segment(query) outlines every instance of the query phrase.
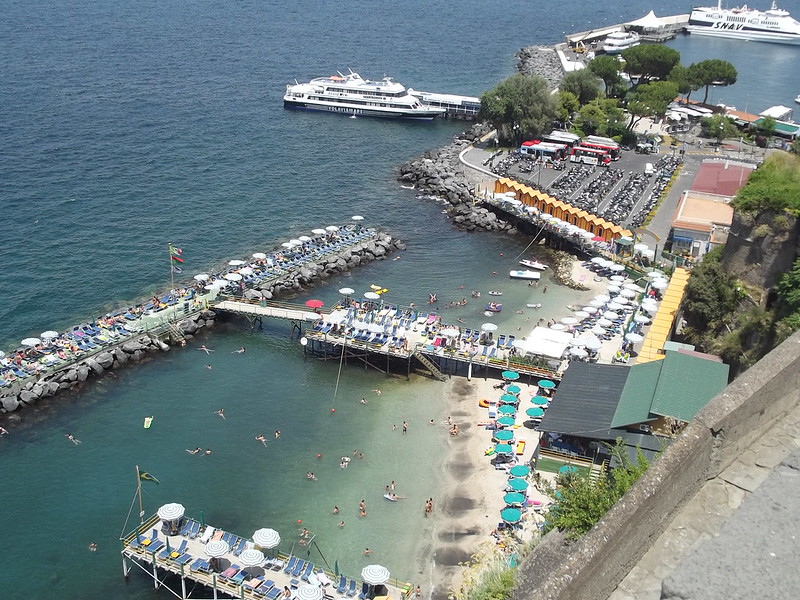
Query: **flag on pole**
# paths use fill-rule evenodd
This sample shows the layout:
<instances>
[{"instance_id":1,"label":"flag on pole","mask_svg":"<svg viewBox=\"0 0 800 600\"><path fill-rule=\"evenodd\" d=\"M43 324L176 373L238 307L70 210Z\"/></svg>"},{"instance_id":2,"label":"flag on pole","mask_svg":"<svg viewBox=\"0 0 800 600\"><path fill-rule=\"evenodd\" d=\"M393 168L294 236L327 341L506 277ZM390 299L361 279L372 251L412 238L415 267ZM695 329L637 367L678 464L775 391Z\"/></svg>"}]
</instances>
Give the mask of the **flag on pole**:
<instances>
[{"instance_id":1,"label":"flag on pole","mask_svg":"<svg viewBox=\"0 0 800 600\"><path fill-rule=\"evenodd\" d=\"M144 471L142 471L139 476L141 480L146 481L150 481L154 482L159 485L159 480L149 473Z\"/></svg>"},{"instance_id":2,"label":"flag on pole","mask_svg":"<svg viewBox=\"0 0 800 600\"><path fill-rule=\"evenodd\" d=\"M173 273L182 273L182 268L178 266L173 264L171 268Z\"/></svg>"},{"instance_id":3,"label":"flag on pole","mask_svg":"<svg viewBox=\"0 0 800 600\"><path fill-rule=\"evenodd\" d=\"M180 257L176 256L171 256L171 258L172 260L177 262L182 263L184 262L184 259Z\"/></svg>"},{"instance_id":4,"label":"flag on pole","mask_svg":"<svg viewBox=\"0 0 800 600\"><path fill-rule=\"evenodd\" d=\"M179 248L175 247L170 244L170 253L174 255L181 256L183 252L181 248Z\"/></svg>"}]
</instances>

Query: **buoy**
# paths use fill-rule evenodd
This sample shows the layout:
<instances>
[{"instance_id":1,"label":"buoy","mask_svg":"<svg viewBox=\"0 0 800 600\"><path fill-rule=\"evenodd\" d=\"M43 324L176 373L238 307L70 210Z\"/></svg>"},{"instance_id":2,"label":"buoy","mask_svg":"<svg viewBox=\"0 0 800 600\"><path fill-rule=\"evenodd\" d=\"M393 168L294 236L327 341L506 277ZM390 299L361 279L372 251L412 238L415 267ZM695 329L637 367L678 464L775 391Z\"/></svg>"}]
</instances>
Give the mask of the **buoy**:
<instances>
[{"instance_id":1,"label":"buoy","mask_svg":"<svg viewBox=\"0 0 800 600\"><path fill-rule=\"evenodd\" d=\"M302 520L298 519L297 522L299 524L303 523L302 522Z\"/></svg>"},{"instance_id":2,"label":"buoy","mask_svg":"<svg viewBox=\"0 0 800 600\"><path fill-rule=\"evenodd\" d=\"M321 458L321 454L317 454L316 456L319 460Z\"/></svg>"},{"instance_id":3,"label":"buoy","mask_svg":"<svg viewBox=\"0 0 800 600\"><path fill-rule=\"evenodd\" d=\"M487 408L489 407L489 401L486 399L483 399L479 400L478 404L480 407Z\"/></svg>"},{"instance_id":4,"label":"buoy","mask_svg":"<svg viewBox=\"0 0 800 600\"><path fill-rule=\"evenodd\" d=\"M335 408L332 408L331 411L331 413L335 413Z\"/></svg>"}]
</instances>

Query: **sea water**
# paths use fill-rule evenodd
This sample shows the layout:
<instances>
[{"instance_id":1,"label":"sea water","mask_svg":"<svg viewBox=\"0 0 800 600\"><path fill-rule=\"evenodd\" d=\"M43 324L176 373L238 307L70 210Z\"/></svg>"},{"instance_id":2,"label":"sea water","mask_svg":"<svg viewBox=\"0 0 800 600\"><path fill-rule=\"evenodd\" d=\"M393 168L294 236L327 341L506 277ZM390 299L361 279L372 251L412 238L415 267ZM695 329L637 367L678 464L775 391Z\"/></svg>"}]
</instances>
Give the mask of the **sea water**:
<instances>
[{"instance_id":1,"label":"sea water","mask_svg":"<svg viewBox=\"0 0 800 600\"><path fill-rule=\"evenodd\" d=\"M399 260L377 262L322 283L297 298L335 302L340 286L366 291L371 283L390 288L386 301L425 306L429 292L438 294L439 305L466 298L467 306L440 310L446 321L476 327L488 319L501 325L500 333L524 335L538 319L564 316L575 295L544 277L537 289L507 278L529 239L456 231L437 205L397 186L393 168L427 149L442 145L463 128L463 123L400 123L284 111L281 100L285 84L352 67L366 77L390 76L417 89L477 95L514 71L513 54L521 45L557 43L565 33L641 17L651 6L640 0L574 8L515 0L501 4L412 0L402 3L172 2L56 2L5 2L0 34L0 174L3 208L0 333L4 348L46 329L62 328L169 287L167 241L183 248L186 277L357 214L409 243ZM202 335L187 346L108 375L78 395L64 395L17 413L1 439L0 521L7 547L0 579L5 598L142 598L154 595L140 572L123 583L117 540L134 499L136 464L162 481L143 485L145 511L176 500L209 523L247 536L260 526L278 529L288 552L302 525L318 534L311 558L355 576L368 561L387 565L396 577L406 578L431 531L422 514L425 499L441 493L436 484L446 446L444 427L426 425L447 418L439 383L417 378L391 377L355 365L307 358L287 325L275 322L254 330L243 320L231 320ZM503 291L504 312L489 318L482 315L489 288ZM384 486L393 480L406 498L394 504L382 500ZM183 450L200 446L213 454L191 456ZM357 502L366 499L368 517L358 518ZM347 469L339 469L340 459L358 451ZM141 426L147 414L156 417L149 431ZM83 442L77 447L63 437L68 432ZM409 422L407 435L391 426ZM266 448L253 438L265 434ZM541 302L538 312L524 305Z\"/></svg>"}]
</instances>

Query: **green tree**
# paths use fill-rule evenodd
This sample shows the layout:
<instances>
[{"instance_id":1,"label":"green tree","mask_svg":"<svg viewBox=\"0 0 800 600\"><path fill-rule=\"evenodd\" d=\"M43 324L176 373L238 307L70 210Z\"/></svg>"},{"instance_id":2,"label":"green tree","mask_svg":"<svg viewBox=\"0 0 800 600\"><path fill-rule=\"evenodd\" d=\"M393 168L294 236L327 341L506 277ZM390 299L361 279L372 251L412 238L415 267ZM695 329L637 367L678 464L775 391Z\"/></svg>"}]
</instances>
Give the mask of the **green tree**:
<instances>
[{"instance_id":1,"label":"green tree","mask_svg":"<svg viewBox=\"0 0 800 600\"><path fill-rule=\"evenodd\" d=\"M777 153L769 156L757 170L753 171L744 187L740 189L732 203L736 210L747 212L771 211L778 212L784 210L795 216L800 216L800 159L796 155L785 153Z\"/></svg>"},{"instance_id":2,"label":"green tree","mask_svg":"<svg viewBox=\"0 0 800 600\"><path fill-rule=\"evenodd\" d=\"M625 62L623 69L631 78L639 77L639 85L647 83L654 79L665 80L675 66L679 64L680 58L680 52L661 44L649 44L631 47L623 51L621 55Z\"/></svg>"},{"instance_id":3,"label":"green tree","mask_svg":"<svg viewBox=\"0 0 800 600\"><path fill-rule=\"evenodd\" d=\"M516 74L481 95L481 107L479 118L490 123L498 131L501 141L515 145L519 145L523 139L539 137L550 129L557 114L557 100L550 92L546 80L540 77Z\"/></svg>"},{"instance_id":4,"label":"green tree","mask_svg":"<svg viewBox=\"0 0 800 600\"><path fill-rule=\"evenodd\" d=\"M707 137L716 139L718 144L721 144L722 140L729 138L735 137L740 133L733 120L725 115L718 114L710 117L704 117L701 121L701 134Z\"/></svg>"},{"instance_id":5,"label":"green tree","mask_svg":"<svg viewBox=\"0 0 800 600\"><path fill-rule=\"evenodd\" d=\"M688 67L684 67L683 65L676 65L670 73L668 79L678 85L678 93L685 95L687 104L688 104L691 93L699 89L700 85L695 82Z\"/></svg>"},{"instance_id":6,"label":"green tree","mask_svg":"<svg viewBox=\"0 0 800 600\"><path fill-rule=\"evenodd\" d=\"M727 61L719 59L709 59L691 64L688 68L689 77L697 87L705 87L705 94L702 102L706 103L711 85L723 86L727 86L735 84L737 80L738 74L734 66Z\"/></svg>"},{"instance_id":7,"label":"green tree","mask_svg":"<svg viewBox=\"0 0 800 600\"><path fill-rule=\"evenodd\" d=\"M656 81L651 83L640 85L628 95L627 109L631 116L627 127L630 131L644 117L656 118L661 117L666 113L668 104L674 100L677 94L677 84L669 81Z\"/></svg>"},{"instance_id":8,"label":"green tree","mask_svg":"<svg viewBox=\"0 0 800 600\"><path fill-rule=\"evenodd\" d=\"M796 155L800 155L800 138L798 138L793 141L790 147L790 151L791 153Z\"/></svg>"},{"instance_id":9,"label":"green tree","mask_svg":"<svg viewBox=\"0 0 800 600\"><path fill-rule=\"evenodd\" d=\"M603 81L606 95L611 96L614 90L618 87L621 82L620 72L621 70L621 63L616 57L608 55L602 55L593 59L588 63L587 67L590 72Z\"/></svg>"},{"instance_id":10,"label":"green tree","mask_svg":"<svg viewBox=\"0 0 800 600\"><path fill-rule=\"evenodd\" d=\"M600 81L590 70L582 69L583 70L573 71L566 74L559 85L559 89L570 92L576 96L580 104L584 105L600 96L601 92L600 85Z\"/></svg>"},{"instance_id":11,"label":"green tree","mask_svg":"<svg viewBox=\"0 0 800 600\"><path fill-rule=\"evenodd\" d=\"M578 112L580 105L577 97L571 92L561 90L558 94L558 107L557 112L559 120L567 126L571 123L574 114Z\"/></svg>"},{"instance_id":12,"label":"green tree","mask_svg":"<svg viewBox=\"0 0 800 600\"><path fill-rule=\"evenodd\" d=\"M759 125L759 130L766 138L767 143L771 140L775 133L777 126L777 122L774 118L770 116L765 116L761 121ZM765 142L765 146L767 145Z\"/></svg>"},{"instance_id":13,"label":"green tree","mask_svg":"<svg viewBox=\"0 0 800 600\"><path fill-rule=\"evenodd\" d=\"M588 135L598 135L609 136L620 135L625 129L625 117L624 113L617 105L616 100L605 98L598 98L580 108L577 124L581 131Z\"/></svg>"}]
</instances>

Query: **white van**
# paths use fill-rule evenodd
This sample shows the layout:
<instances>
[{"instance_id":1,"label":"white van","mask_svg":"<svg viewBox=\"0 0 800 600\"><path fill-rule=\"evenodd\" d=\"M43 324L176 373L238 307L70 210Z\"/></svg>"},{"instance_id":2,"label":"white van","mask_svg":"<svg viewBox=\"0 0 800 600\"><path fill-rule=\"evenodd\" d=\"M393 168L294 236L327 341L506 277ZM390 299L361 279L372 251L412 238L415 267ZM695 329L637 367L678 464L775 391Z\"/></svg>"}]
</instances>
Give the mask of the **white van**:
<instances>
[{"instance_id":1,"label":"white van","mask_svg":"<svg viewBox=\"0 0 800 600\"><path fill-rule=\"evenodd\" d=\"M651 163L645 163L644 170L644 174L648 176L653 175L654 173L654 165Z\"/></svg>"}]
</instances>

